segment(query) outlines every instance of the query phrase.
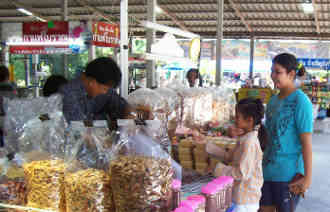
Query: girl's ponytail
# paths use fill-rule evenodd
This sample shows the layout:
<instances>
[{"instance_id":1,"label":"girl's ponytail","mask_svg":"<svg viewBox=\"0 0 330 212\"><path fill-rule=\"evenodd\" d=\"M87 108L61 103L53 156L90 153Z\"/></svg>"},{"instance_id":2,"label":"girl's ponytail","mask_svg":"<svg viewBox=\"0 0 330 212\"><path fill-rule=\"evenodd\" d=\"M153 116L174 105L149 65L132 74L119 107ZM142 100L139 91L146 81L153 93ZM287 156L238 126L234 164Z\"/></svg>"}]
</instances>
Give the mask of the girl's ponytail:
<instances>
[{"instance_id":1,"label":"girl's ponytail","mask_svg":"<svg viewBox=\"0 0 330 212\"><path fill-rule=\"evenodd\" d=\"M268 136L267 131L264 125L262 124L260 124L260 127L258 131L258 137L262 151L264 151L268 143Z\"/></svg>"},{"instance_id":2,"label":"girl's ponytail","mask_svg":"<svg viewBox=\"0 0 330 212\"><path fill-rule=\"evenodd\" d=\"M302 77L306 74L306 70L303 64L301 63L299 63L296 71L296 76Z\"/></svg>"}]
</instances>

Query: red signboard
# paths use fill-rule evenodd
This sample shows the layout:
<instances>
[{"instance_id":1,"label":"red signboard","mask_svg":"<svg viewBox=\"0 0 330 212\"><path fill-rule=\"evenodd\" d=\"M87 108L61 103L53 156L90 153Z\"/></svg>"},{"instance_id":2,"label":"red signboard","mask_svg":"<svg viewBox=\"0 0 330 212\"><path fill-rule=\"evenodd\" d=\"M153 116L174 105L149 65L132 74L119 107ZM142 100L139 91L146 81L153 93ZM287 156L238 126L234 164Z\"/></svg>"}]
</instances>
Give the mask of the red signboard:
<instances>
[{"instance_id":1,"label":"red signboard","mask_svg":"<svg viewBox=\"0 0 330 212\"><path fill-rule=\"evenodd\" d=\"M97 46L108 47L119 47L120 36L119 27L117 24L111 24L103 22L94 22L93 25L93 45Z\"/></svg>"},{"instance_id":2,"label":"red signboard","mask_svg":"<svg viewBox=\"0 0 330 212\"><path fill-rule=\"evenodd\" d=\"M23 25L23 41L28 42L44 42L67 41L69 38L69 23L65 21L55 21L50 23L44 22L24 22Z\"/></svg>"},{"instance_id":3,"label":"red signboard","mask_svg":"<svg viewBox=\"0 0 330 212\"><path fill-rule=\"evenodd\" d=\"M72 53L72 50L68 47L70 46L47 46L49 47L41 46L10 46L10 50L9 48L11 54L68 54Z\"/></svg>"}]
</instances>

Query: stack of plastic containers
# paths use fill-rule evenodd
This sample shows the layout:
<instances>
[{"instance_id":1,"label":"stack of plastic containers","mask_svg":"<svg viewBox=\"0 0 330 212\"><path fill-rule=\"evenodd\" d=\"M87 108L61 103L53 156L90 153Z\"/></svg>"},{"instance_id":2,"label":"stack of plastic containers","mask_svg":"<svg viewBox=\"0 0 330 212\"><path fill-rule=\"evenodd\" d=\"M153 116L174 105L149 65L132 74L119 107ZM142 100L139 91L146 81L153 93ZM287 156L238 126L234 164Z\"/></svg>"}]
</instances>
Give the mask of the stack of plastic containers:
<instances>
[{"instance_id":1,"label":"stack of plastic containers","mask_svg":"<svg viewBox=\"0 0 330 212\"><path fill-rule=\"evenodd\" d=\"M232 203L232 191L233 183L234 181L232 177L223 176L216 179L207 184L206 186L202 187L202 193L206 198L206 212L224 212L229 208L231 207Z\"/></svg>"},{"instance_id":2,"label":"stack of plastic containers","mask_svg":"<svg viewBox=\"0 0 330 212\"><path fill-rule=\"evenodd\" d=\"M181 207L188 207L192 208L194 212L205 212L206 202L206 200L204 196L200 195L192 195L187 198L187 200L182 201L180 204Z\"/></svg>"},{"instance_id":3,"label":"stack of plastic containers","mask_svg":"<svg viewBox=\"0 0 330 212\"><path fill-rule=\"evenodd\" d=\"M192 208L188 207L178 207L180 208L176 208L173 212L194 212L194 210Z\"/></svg>"},{"instance_id":4,"label":"stack of plastic containers","mask_svg":"<svg viewBox=\"0 0 330 212\"><path fill-rule=\"evenodd\" d=\"M206 199L206 212L222 212L221 207L221 192L224 188L223 185L220 184L215 182L211 182L204 186L203 186L201 190L203 196L204 195Z\"/></svg>"},{"instance_id":5,"label":"stack of plastic containers","mask_svg":"<svg viewBox=\"0 0 330 212\"><path fill-rule=\"evenodd\" d=\"M214 182L220 184L222 184L224 186L225 196L225 206L226 208L230 208L232 204L232 192L234 180L232 177L226 176L221 176L223 177L216 178L216 179L211 182Z\"/></svg>"}]
</instances>

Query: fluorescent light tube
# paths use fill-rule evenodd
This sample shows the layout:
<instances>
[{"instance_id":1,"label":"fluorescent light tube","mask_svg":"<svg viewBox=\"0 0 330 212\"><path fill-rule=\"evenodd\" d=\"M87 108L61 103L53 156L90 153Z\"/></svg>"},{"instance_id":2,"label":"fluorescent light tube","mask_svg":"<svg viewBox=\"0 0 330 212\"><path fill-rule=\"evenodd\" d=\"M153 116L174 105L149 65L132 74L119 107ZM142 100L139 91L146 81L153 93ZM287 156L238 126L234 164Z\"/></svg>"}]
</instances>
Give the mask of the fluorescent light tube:
<instances>
[{"instance_id":1,"label":"fluorescent light tube","mask_svg":"<svg viewBox=\"0 0 330 212\"><path fill-rule=\"evenodd\" d=\"M33 16L40 21L44 22L48 22L46 20L37 16Z\"/></svg>"},{"instance_id":2,"label":"fluorescent light tube","mask_svg":"<svg viewBox=\"0 0 330 212\"><path fill-rule=\"evenodd\" d=\"M200 35L186 31L176 28L170 27L163 25L155 23L148 21L142 21L141 24L143 27L156 30L158 31L167 32L176 35L188 38L199 38L200 36Z\"/></svg>"},{"instance_id":3,"label":"fluorescent light tube","mask_svg":"<svg viewBox=\"0 0 330 212\"><path fill-rule=\"evenodd\" d=\"M27 14L25 15L32 16L33 14L33 13L23 8L18 8L19 9L16 9L22 13Z\"/></svg>"}]
</instances>

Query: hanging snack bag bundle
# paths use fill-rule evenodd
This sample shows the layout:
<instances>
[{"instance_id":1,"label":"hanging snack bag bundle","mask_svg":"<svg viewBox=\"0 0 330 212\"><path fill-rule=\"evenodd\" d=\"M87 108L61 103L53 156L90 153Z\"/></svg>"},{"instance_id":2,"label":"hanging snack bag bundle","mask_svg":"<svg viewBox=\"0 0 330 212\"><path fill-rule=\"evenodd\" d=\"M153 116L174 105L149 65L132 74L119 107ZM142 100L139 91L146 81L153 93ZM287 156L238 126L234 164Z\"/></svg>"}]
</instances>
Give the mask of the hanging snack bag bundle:
<instances>
[{"instance_id":1,"label":"hanging snack bag bundle","mask_svg":"<svg viewBox=\"0 0 330 212\"><path fill-rule=\"evenodd\" d=\"M112 144L110 133L106 127L86 127L83 123L73 122L71 127L69 139L76 141L78 148L74 150L77 153L72 153L73 156L69 162L69 167L66 173L64 182L65 188L66 208L66 212L74 212L78 211L83 212L115 212L114 207L110 182L110 176L108 171L109 165L109 154Z\"/></svg>"},{"instance_id":2,"label":"hanging snack bag bundle","mask_svg":"<svg viewBox=\"0 0 330 212\"><path fill-rule=\"evenodd\" d=\"M65 157L65 122L62 112L57 111L51 114L44 114L27 122L24 126L22 135L18 138L18 149L17 158L21 158L23 166L27 191L26 199L27 201L27 207L50 210L65 211L64 184L63 185L65 173L68 166L64 159Z\"/></svg>"},{"instance_id":3,"label":"hanging snack bag bundle","mask_svg":"<svg viewBox=\"0 0 330 212\"><path fill-rule=\"evenodd\" d=\"M110 164L111 184L113 191L114 199L116 207L116 212L138 212L143 211L145 212L170 211L171 208L172 194L171 190L173 174L176 175L176 178L181 178L181 169L176 167L178 166L160 146L160 145L151 138L138 129L141 127L133 123L126 123L125 126L119 124L121 127L121 136L120 141L113 150L111 159L113 159Z\"/></svg>"}]
</instances>

